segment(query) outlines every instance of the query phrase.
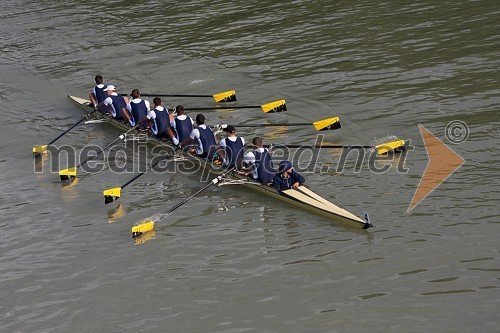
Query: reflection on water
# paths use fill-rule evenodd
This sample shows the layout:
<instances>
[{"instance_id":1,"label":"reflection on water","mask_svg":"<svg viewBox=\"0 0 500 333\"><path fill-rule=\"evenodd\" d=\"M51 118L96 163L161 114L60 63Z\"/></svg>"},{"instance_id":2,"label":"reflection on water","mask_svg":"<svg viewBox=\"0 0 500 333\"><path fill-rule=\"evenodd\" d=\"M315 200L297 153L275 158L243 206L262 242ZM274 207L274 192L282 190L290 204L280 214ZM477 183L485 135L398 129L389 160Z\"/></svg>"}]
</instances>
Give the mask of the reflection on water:
<instances>
[{"instance_id":1,"label":"reflection on water","mask_svg":"<svg viewBox=\"0 0 500 333\"><path fill-rule=\"evenodd\" d=\"M39 177L43 174L44 168L49 158L47 153L43 153L43 154L36 155L33 159L34 169L35 174L38 178Z\"/></svg>"},{"instance_id":2,"label":"reflection on water","mask_svg":"<svg viewBox=\"0 0 500 333\"><path fill-rule=\"evenodd\" d=\"M143 233L139 236L134 238L133 239L135 245L139 245L143 244L148 241L154 239L156 235L156 231L154 230L150 230L150 231Z\"/></svg>"},{"instance_id":3,"label":"reflection on water","mask_svg":"<svg viewBox=\"0 0 500 333\"><path fill-rule=\"evenodd\" d=\"M119 203L116 207L112 209L107 211L108 221L108 223L113 223L117 221L123 217L124 215L125 217L126 212L122 203Z\"/></svg>"},{"instance_id":4,"label":"reflection on water","mask_svg":"<svg viewBox=\"0 0 500 333\"><path fill-rule=\"evenodd\" d=\"M69 202L74 201L79 198L80 198L81 193L80 189L77 185L79 182L79 178L76 177L69 181L61 183L61 194L62 198L65 202ZM57 174L52 176L57 177Z\"/></svg>"}]
</instances>

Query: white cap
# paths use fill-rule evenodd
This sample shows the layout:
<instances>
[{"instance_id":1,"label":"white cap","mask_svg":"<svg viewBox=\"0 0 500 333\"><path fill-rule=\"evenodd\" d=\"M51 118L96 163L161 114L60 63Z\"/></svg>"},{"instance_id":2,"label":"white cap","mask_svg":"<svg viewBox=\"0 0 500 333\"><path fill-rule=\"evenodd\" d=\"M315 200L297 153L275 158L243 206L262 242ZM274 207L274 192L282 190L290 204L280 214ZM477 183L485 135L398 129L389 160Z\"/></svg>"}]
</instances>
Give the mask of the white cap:
<instances>
[{"instance_id":1,"label":"white cap","mask_svg":"<svg viewBox=\"0 0 500 333\"><path fill-rule=\"evenodd\" d=\"M244 154L244 162L247 164L251 164L255 163L255 154L254 156L253 152L248 152Z\"/></svg>"},{"instance_id":2,"label":"white cap","mask_svg":"<svg viewBox=\"0 0 500 333\"><path fill-rule=\"evenodd\" d=\"M116 89L114 85L107 85L107 87L102 91L115 91Z\"/></svg>"}]
</instances>

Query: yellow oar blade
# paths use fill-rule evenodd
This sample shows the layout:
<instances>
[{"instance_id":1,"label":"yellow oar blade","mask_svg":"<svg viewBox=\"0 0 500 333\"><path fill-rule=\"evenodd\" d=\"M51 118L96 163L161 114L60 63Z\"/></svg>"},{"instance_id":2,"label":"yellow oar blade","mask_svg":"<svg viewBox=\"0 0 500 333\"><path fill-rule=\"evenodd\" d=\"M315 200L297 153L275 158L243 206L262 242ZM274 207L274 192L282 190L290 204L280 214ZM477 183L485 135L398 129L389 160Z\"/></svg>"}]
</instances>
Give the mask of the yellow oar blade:
<instances>
[{"instance_id":1,"label":"yellow oar blade","mask_svg":"<svg viewBox=\"0 0 500 333\"><path fill-rule=\"evenodd\" d=\"M286 105L286 101L284 100L280 100L265 104L261 106L262 110L266 113L281 112L287 111Z\"/></svg>"},{"instance_id":2,"label":"yellow oar blade","mask_svg":"<svg viewBox=\"0 0 500 333\"><path fill-rule=\"evenodd\" d=\"M236 91L232 90L234 91L228 91L212 95L215 101L216 102L229 102L236 101Z\"/></svg>"},{"instance_id":3,"label":"yellow oar blade","mask_svg":"<svg viewBox=\"0 0 500 333\"><path fill-rule=\"evenodd\" d=\"M59 170L59 175L62 182L68 181L72 178L75 178L76 176L76 167L72 167L70 168L61 170L60 172Z\"/></svg>"},{"instance_id":4,"label":"yellow oar blade","mask_svg":"<svg viewBox=\"0 0 500 333\"><path fill-rule=\"evenodd\" d=\"M154 229L155 222L153 221L146 220L146 222L135 225L131 228L132 236L134 238L146 232L150 231Z\"/></svg>"},{"instance_id":5,"label":"yellow oar blade","mask_svg":"<svg viewBox=\"0 0 500 333\"><path fill-rule=\"evenodd\" d=\"M392 151L396 152L400 152L405 150L405 141L403 140L397 140L399 141L394 141L377 145L375 148L376 149L378 154L385 154Z\"/></svg>"},{"instance_id":6,"label":"yellow oar blade","mask_svg":"<svg viewBox=\"0 0 500 333\"><path fill-rule=\"evenodd\" d=\"M121 187L117 187L117 188L108 189L103 191L104 198L105 200L105 204L108 204L120 198L121 194Z\"/></svg>"},{"instance_id":7,"label":"yellow oar blade","mask_svg":"<svg viewBox=\"0 0 500 333\"><path fill-rule=\"evenodd\" d=\"M46 148L47 150L47 145L38 145L34 147L33 148L33 155L36 157L41 156L44 152L45 154Z\"/></svg>"},{"instance_id":8,"label":"yellow oar blade","mask_svg":"<svg viewBox=\"0 0 500 333\"><path fill-rule=\"evenodd\" d=\"M333 130L342 128L341 127L340 121L339 117L334 117L326 119L314 122L313 124L317 131Z\"/></svg>"}]
</instances>

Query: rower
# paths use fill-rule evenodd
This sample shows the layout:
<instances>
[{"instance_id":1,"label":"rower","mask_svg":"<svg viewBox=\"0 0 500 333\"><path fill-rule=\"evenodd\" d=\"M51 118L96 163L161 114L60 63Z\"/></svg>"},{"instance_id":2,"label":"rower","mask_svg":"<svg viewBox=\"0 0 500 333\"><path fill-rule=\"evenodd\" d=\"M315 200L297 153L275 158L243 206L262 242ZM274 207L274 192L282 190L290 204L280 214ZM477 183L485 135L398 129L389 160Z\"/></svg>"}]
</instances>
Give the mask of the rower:
<instances>
[{"instance_id":1,"label":"rower","mask_svg":"<svg viewBox=\"0 0 500 333\"><path fill-rule=\"evenodd\" d=\"M228 125L225 129L227 137L221 140L219 144L221 147L218 152L220 157L223 159L225 165L226 165L230 168L235 166L240 163L243 159L244 153L244 148L245 142L244 138L237 136L234 126Z\"/></svg>"},{"instance_id":2,"label":"rower","mask_svg":"<svg viewBox=\"0 0 500 333\"><path fill-rule=\"evenodd\" d=\"M107 95L103 90L107 87L106 86L103 82L103 78L100 74L95 77L96 86L91 90L93 91L89 94L89 98L93 105L95 107L106 99ZM107 107L104 107L98 110L101 112L104 112L109 110L111 108Z\"/></svg>"},{"instance_id":3,"label":"rower","mask_svg":"<svg viewBox=\"0 0 500 333\"><path fill-rule=\"evenodd\" d=\"M96 105L96 109L100 109L104 106L111 106L111 114L113 118L122 122L128 122L131 126L135 125L126 107L128 103L128 99L125 97L117 94L115 86L109 84L104 90L108 96L104 101Z\"/></svg>"},{"instance_id":4,"label":"rower","mask_svg":"<svg viewBox=\"0 0 500 333\"><path fill-rule=\"evenodd\" d=\"M185 110L182 105L178 105L176 108L177 115L175 119L171 123L171 127L176 131L176 137L179 142L182 142L189 138L191 133L193 129L193 125L194 123L192 119L185 114Z\"/></svg>"},{"instance_id":5,"label":"rower","mask_svg":"<svg viewBox=\"0 0 500 333\"><path fill-rule=\"evenodd\" d=\"M251 152L246 152L243 157L243 160L241 168L236 171L238 174L243 176L248 177L253 179L256 171L255 160L255 155Z\"/></svg>"},{"instance_id":6,"label":"rower","mask_svg":"<svg viewBox=\"0 0 500 333\"><path fill-rule=\"evenodd\" d=\"M272 185L273 180L275 172L271 155L268 149L263 147L263 139L260 137L255 137L252 142L254 150L245 154L244 162L253 161L254 167L253 166L252 178L268 186Z\"/></svg>"},{"instance_id":7,"label":"rower","mask_svg":"<svg viewBox=\"0 0 500 333\"><path fill-rule=\"evenodd\" d=\"M154 134L156 138L161 139L167 138L171 140L174 145L178 145L179 141L175 136L170 124L170 116L168 110L162 106L162 100L158 97L156 97L152 100L155 107L148 115L147 118L152 120L153 124L151 128L152 133Z\"/></svg>"},{"instance_id":8,"label":"rower","mask_svg":"<svg viewBox=\"0 0 500 333\"><path fill-rule=\"evenodd\" d=\"M280 162L278 170L273 179L273 187L277 189L280 192L286 189L295 188L303 184L305 180L301 175L294 170L291 162L287 160Z\"/></svg>"},{"instance_id":9,"label":"rower","mask_svg":"<svg viewBox=\"0 0 500 333\"><path fill-rule=\"evenodd\" d=\"M146 121L152 118L148 116L150 110L150 104L148 100L144 100L140 97L140 93L139 89L133 89L131 93L132 99L126 106L127 110L131 113L132 117L132 121L131 122L132 126L138 125L138 129L143 130L149 129L149 122Z\"/></svg>"},{"instance_id":10,"label":"rower","mask_svg":"<svg viewBox=\"0 0 500 333\"><path fill-rule=\"evenodd\" d=\"M187 138L179 144L179 147L184 147L190 144L192 141L197 140L196 155L202 158L212 159L217 151L217 145L213 131L209 127L205 125L205 118L203 114L198 114L196 117L196 121L197 127L193 129L188 138Z\"/></svg>"}]
</instances>

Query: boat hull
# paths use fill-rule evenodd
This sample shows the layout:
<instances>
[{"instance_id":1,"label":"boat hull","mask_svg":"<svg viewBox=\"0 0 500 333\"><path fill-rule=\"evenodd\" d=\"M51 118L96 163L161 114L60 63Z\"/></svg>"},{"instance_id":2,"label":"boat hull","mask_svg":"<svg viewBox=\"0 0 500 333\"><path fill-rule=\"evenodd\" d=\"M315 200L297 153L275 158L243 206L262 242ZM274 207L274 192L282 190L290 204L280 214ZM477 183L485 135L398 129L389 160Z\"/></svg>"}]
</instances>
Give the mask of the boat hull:
<instances>
[{"instance_id":1,"label":"boat hull","mask_svg":"<svg viewBox=\"0 0 500 333\"><path fill-rule=\"evenodd\" d=\"M371 224L329 201L306 188L299 187L299 190L292 189L284 191L280 193L272 187L264 185L258 182L251 181L244 177L235 174L231 177L237 181L241 181L241 186L245 187L281 201L287 204L293 205L333 220L351 224L366 229L371 226ZM224 169L212 163L188 153L183 153L183 157L201 168L198 169L207 168L212 173L218 175L222 174ZM91 106L89 101L81 98L69 95L68 98L82 108L85 112L89 113L93 111L93 106ZM115 120L111 117L101 114L99 116L107 120L109 123L125 132L131 129L128 125ZM173 146L169 143L150 136L147 141L150 144L156 146L163 146L167 148L167 151L174 151Z\"/></svg>"}]
</instances>

